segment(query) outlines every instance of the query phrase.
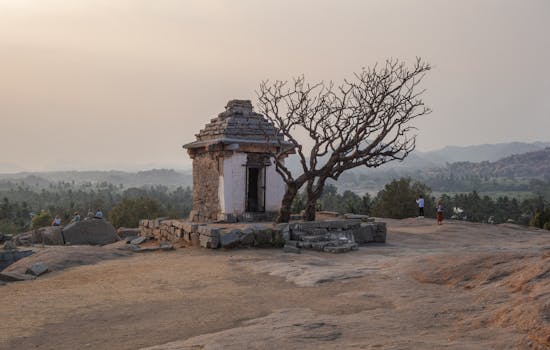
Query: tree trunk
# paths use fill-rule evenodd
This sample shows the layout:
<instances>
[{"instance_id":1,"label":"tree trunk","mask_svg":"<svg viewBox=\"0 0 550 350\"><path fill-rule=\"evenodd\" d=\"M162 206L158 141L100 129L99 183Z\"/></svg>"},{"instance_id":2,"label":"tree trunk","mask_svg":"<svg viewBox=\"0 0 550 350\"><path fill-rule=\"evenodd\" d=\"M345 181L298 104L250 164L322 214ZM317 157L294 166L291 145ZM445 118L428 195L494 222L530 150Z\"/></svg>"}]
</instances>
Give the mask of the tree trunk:
<instances>
[{"instance_id":1,"label":"tree trunk","mask_svg":"<svg viewBox=\"0 0 550 350\"><path fill-rule=\"evenodd\" d=\"M304 220L307 221L313 221L315 220L316 212L316 205L318 197L315 194L313 187L314 184L313 179L308 181L306 189L307 199L304 216Z\"/></svg>"},{"instance_id":2,"label":"tree trunk","mask_svg":"<svg viewBox=\"0 0 550 350\"><path fill-rule=\"evenodd\" d=\"M307 221L313 221L315 220L316 212L316 200L311 201L307 200L309 201L306 204L306 206L304 216L304 220Z\"/></svg>"},{"instance_id":3,"label":"tree trunk","mask_svg":"<svg viewBox=\"0 0 550 350\"><path fill-rule=\"evenodd\" d=\"M287 184L287 188L282 200L281 207L278 215L275 221L277 223L288 223L290 218L291 211L291 207L298 190L295 184Z\"/></svg>"},{"instance_id":4,"label":"tree trunk","mask_svg":"<svg viewBox=\"0 0 550 350\"><path fill-rule=\"evenodd\" d=\"M316 184L314 183L314 179L310 179L307 184L306 191L307 197L307 201L304 216L304 221L314 221L316 217L316 202L320 199L323 192L324 184L325 186L326 177L320 177Z\"/></svg>"}]
</instances>

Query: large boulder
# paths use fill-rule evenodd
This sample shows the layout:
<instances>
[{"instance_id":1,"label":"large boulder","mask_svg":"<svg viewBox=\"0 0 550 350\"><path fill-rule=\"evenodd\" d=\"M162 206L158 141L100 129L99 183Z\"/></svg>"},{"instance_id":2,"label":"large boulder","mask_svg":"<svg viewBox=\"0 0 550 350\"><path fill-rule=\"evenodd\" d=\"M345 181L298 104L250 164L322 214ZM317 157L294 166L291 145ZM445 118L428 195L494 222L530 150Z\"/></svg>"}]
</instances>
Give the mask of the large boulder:
<instances>
[{"instance_id":1,"label":"large boulder","mask_svg":"<svg viewBox=\"0 0 550 350\"><path fill-rule=\"evenodd\" d=\"M43 243L47 245L62 245L65 243L62 232L62 227L58 226L49 226L51 227L46 227L39 230L39 235L42 237L37 237L34 239L34 243Z\"/></svg>"},{"instance_id":2,"label":"large boulder","mask_svg":"<svg viewBox=\"0 0 550 350\"><path fill-rule=\"evenodd\" d=\"M27 246L33 244L58 245L63 245L64 243L62 232L62 227L58 226L50 226L33 230L20 234L15 237L15 244L20 245Z\"/></svg>"},{"instance_id":3,"label":"large boulder","mask_svg":"<svg viewBox=\"0 0 550 350\"><path fill-rule=\"evenodd\" d=\"M119 238L113 225L102 219L91 219L70 224L63 229L63 236L66 244L79 245L103 245L113 243L119 240Z\"/></svg>"}]
</instances>

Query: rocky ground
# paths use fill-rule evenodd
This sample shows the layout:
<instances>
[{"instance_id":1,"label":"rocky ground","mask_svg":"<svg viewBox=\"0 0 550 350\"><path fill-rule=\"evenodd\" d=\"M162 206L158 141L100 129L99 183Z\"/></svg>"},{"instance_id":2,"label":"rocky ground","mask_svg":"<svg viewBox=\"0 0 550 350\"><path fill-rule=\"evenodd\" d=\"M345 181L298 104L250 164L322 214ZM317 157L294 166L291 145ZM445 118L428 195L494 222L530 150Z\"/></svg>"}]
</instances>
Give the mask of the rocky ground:
<instances>
[{"instance_id":1,"label":"rocky ground","mask_svg":"<svg viewBox=\"0 0 550 350\"><path fill-rule=\"evenodd\" d=\"M301 254L287 254L275 249L247 249L228 251L184 247L173 251L136 254L118 258L111 253L105 255L109 260L85 258L94 264L78 266L74 260L71 268L46 274L33 281L10 283L0 287L3 302L0 308L0 349L357 349L550 349L550 232L507 225L490 225L450 222L438 227L431 219L388 220L388 243L363 246L357 251L344 254L333 254L305 251Z\"/></svg>"}]
</instances>

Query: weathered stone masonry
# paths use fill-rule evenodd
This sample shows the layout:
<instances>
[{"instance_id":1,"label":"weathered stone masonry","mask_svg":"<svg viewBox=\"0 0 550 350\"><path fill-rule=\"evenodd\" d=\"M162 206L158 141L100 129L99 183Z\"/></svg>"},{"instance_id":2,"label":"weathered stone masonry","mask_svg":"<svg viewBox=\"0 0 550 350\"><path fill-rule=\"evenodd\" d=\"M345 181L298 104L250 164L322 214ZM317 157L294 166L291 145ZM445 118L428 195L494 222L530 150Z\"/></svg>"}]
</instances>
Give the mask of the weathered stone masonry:
<instances>
[{"instance_id":1,"label":"weathered stone masonry","mask_svg":"<svg viewBox=\"0 0 550 350\"><path fill-rule=\"evenodd\" d=\"M192 221L206 221L214 218L210 215L205 213L218 213L220 206L218 196L220 172L218 168L218 162L210 153L202 153L195 156L193 160L193 211L190 216L197 219Z\"/></svg>"}]
</instances>

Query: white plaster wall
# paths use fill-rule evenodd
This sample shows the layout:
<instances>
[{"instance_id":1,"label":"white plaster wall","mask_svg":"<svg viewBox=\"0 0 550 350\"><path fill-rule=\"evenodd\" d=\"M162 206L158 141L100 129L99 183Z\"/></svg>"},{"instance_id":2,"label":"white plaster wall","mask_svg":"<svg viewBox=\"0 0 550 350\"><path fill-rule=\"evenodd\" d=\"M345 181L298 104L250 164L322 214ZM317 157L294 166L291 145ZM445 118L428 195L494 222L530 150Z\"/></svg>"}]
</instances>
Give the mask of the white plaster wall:
<instances>
[{"instance_id":1,"label":"white plaster wall","mask_svg":"<svg viewBox=\"0 0 550 350\"><path fill-rule=\"evenodd\" d=\"M286 190L286 186L281 176L276 172L275 165L273 164L266 168L266 211L278 211L280 208L282 199Z\"/></svg>"},{"instance_id":2,"label":"white plaster wall","mask_svg":"<svg viewBox=\"0 0 550 350\"><path fill-rule=\"evenodd\" d=\"M219 186L219 190L220 208L222 213L229 214L242 213L245 211L246 179L246 167L242 165L246 164L247 158L246 153L235 153L230 157L224 158L223 165L223 175L220 175Z\"/></svg>"}]
</instances>

